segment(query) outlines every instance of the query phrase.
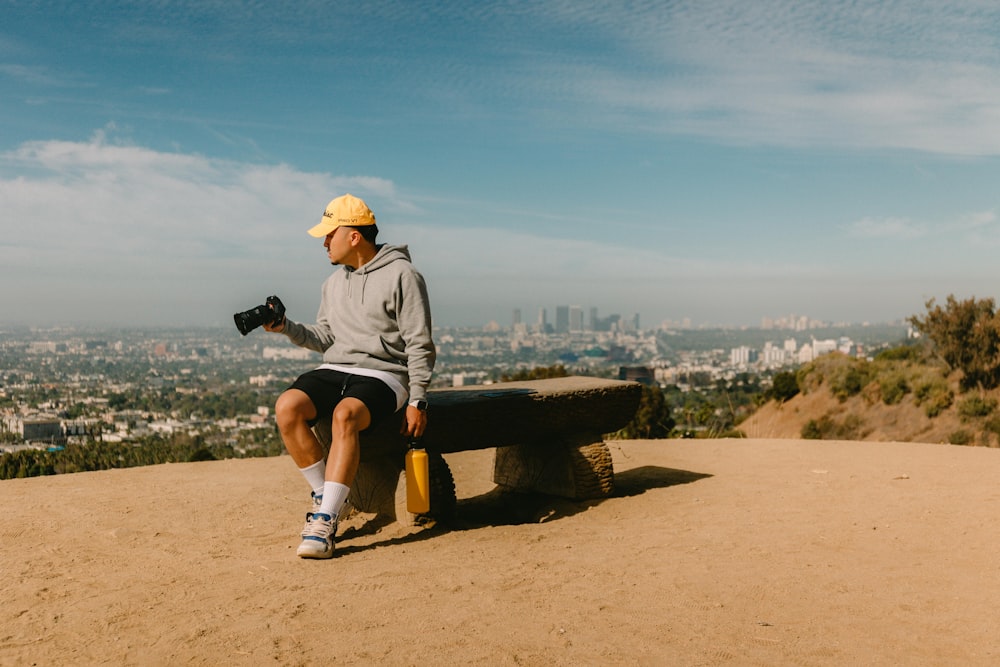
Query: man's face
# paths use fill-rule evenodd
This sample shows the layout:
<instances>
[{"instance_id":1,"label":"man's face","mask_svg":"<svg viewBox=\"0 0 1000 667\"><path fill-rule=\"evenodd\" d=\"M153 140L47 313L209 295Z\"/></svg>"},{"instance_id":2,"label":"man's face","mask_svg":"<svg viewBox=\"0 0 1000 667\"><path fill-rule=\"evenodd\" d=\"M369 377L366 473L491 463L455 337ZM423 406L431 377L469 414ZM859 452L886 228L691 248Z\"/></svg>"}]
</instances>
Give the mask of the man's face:
<instances>
[{"instance_id":1,"label":"man's face","mask_svg":"<svg viewBox=\"0 0 1000 667\"><path fill-rule=\"evenodd\" d=\"M329 259L333 265L340 265L349 254L352 248L351 238L353 230L346 227L338 227L325 237L324 246L327 250Z\"/></svg>"}]
</instances>

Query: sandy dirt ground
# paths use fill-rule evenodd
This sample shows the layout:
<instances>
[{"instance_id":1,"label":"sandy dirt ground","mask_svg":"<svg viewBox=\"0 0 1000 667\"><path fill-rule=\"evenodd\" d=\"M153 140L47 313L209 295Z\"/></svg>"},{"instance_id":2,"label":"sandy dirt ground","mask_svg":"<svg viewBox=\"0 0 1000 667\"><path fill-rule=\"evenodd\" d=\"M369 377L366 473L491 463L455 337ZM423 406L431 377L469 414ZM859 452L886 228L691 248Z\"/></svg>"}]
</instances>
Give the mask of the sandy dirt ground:
<instances>
[{"instance_id":1,"label":"sandy dirt ground","mask_svg":"<svg viewBox=\"0 0 1000 667\"><path fill-rule=\"evenodd\" d=\"M289 458L180 464L0 482L0 665L311 665L315 664L472 665L1000 665L1000 450L906 443L871 443L758 439L612 442L617 490L612 498L584 503L495 492L490 451L448 455L459 494L458 520L451 528L407 529L358 514L344 524L334 560L303 561L294 556L307 502L307 487Z\"/></svg>"}]
</instances>

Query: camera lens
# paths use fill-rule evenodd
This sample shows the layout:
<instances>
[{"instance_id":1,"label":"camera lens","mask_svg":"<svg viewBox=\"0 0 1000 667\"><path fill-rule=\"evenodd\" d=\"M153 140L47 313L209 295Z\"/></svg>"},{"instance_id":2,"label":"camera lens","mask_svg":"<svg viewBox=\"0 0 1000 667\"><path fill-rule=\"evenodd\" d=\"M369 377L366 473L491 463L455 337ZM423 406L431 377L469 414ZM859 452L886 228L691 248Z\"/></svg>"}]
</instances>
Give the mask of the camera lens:
<instances>
[{"instance_id":1,"label":"camera lens","mask_svg":"<svg viewBox=\"0 0 1000 667\"><path fill-rule=\"evenodd\" d=\"M252 309L242 312L234 314L234 321L238 330L245 336L251 331L264 324L269 323L273 320L273 311L265 305L260 305Z\"/></svg>"}]
</instances>

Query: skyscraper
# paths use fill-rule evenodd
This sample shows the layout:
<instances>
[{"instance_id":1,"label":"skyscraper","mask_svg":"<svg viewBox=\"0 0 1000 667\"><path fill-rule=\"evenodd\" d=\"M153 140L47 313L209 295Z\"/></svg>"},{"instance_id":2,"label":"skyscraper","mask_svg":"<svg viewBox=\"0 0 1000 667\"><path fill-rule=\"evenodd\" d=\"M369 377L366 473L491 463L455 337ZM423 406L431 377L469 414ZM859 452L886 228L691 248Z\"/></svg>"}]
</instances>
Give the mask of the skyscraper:
<instances>
[{"instance_id":1,"label":"skyscraper","mask_svg":"<svg viewBox=\"0 0 1000 667\"><path fill-rule=\"evenodd\" d=\"M555 333L567 333L570 329L570 318L569 314L570 310L570 306L556 306Z\"/></svg>"}]
</instances>

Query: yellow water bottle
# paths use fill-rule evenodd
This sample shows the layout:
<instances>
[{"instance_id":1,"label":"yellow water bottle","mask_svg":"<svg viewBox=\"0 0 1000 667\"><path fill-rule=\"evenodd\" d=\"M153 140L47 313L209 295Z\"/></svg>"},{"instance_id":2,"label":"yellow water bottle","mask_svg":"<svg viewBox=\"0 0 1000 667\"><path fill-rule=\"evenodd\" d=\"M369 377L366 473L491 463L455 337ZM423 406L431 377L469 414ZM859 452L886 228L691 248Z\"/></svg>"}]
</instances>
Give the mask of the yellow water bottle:
<instances>
[{"instance_id":1,"label":"yellow water bottle","mask_svg":"<svg viewBox=\"0 0 1000 667\"><path fill-rule=\"evenodd\" d=\"M430 488L428 456L426 450L419 447L417 442L411 442L405 458L407 501L407 511L414 514L424 514L430 510Z\"/></svg>"}]
</instances>

